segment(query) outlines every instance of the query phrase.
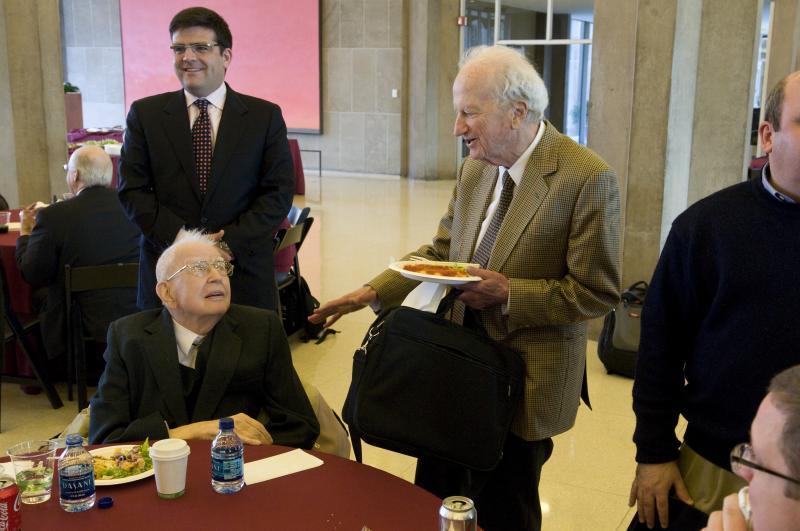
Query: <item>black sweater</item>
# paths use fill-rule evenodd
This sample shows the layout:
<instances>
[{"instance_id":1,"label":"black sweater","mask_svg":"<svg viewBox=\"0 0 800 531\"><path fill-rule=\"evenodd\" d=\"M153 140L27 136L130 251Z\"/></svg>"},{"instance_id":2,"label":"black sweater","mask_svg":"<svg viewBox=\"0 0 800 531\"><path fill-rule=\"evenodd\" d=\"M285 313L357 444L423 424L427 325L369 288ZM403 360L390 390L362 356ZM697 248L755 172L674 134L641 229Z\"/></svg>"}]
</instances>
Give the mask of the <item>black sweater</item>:
<instances>
[{"instance_id":1,"label":"black sweater","mask_svg":"<svg viewBox=\"0 0 800 531\"><path fill-rule=\"evenodd\" d=\"M800 363L800 283L795 275L800 274L800 205L781 202L767 194L759 178L724 189L696 203L675 220L648 290L642 316L642 334L633 392L633 404L637 419L634 437L639 463L661 463L677 459L679 444L674 432L679 412L689 421L684 440L694 450L717 465L728 468L730 448L749 439L750 424L772 378L777 372Z\"/></svg>"}]
</instances>

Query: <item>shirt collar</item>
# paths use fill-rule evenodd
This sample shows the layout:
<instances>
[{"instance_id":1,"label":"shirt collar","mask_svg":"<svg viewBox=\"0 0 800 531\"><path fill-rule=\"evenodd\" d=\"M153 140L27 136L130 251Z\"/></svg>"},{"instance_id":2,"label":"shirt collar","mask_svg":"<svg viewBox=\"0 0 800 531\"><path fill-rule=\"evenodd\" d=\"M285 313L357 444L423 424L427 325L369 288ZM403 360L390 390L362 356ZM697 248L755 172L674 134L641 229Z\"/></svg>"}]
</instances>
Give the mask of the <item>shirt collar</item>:
<instances>
[{"instance_id":1,"label":"shirt collar","mask_svg":"<svg viewBox=\"0 0 800 531\"><path fill-rule=\"evenodd\" d=\"M195 365L196 353L191 353L192 345L197 338L201 338L205 337L197 334L186 328L173 319L172 319L178 351L178 360L180 364L189 367L194 368Z\"/></svg>"},{"instance_id":2,"label":"shirt collar","mask_svg":"<svg viewBox=\"0 0 800 531\"><path fill-rule=\"evenodd\" d=\"M204 99L208 100L211 105L221 110L223 109L226 98L226 84L224 81L217 89L204 98ZM184 89L184 93L187 107L191 107L197 99L202 99L193 95Z\"/></svg>"},{"instance_id":3,"label":"shirt collar","mask_svg":"<svg viewBox=\"0 0 800 531\"><path fill-rule=\"evenodd\" d=\"M770 181L771 173L770 175L769 164L768 162L762 167L762 184L767 192L773 197L779 201L794 204L798 203L794 199L780 192L774 188Z\"/></svg>"},{"instance_id":4,"label":"shirt collar","mask_svg":"<svg viewBox=\"0 0 800 531\"><path fill-rule=\"evenodd\" d=\"M523 176L525 169L534 150L540 142L543 136L546 125L542 119L539 124L538 130L533 140L529 146L511 167L507 169L501 166L499 175L505 170L508 172L515 184L515 187L519 185Z\"/></svg>"}]
</instances>

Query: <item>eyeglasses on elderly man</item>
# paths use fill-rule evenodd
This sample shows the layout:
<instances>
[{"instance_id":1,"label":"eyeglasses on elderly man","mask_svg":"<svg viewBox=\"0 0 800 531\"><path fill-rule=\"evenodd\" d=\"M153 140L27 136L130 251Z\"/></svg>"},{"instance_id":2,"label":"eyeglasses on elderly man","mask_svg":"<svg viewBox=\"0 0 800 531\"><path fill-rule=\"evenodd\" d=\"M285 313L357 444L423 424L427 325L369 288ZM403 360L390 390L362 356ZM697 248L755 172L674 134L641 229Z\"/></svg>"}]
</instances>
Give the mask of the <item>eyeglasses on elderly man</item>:
<instances>
[{"instance_id":1,"label":"eyeglasses on elderly man","mask_svg":"<svg viewBox=\"0 0 800 531\"><path fill-rule=\"evenodd\" d=\"M208 274L212 268L222 275L231 276L235 267L228 261L222 259L214 260L213 261L203 260L192 261L179 268L165 280L170 281L183 271L187 271L196 277L202 277Z\"/></svg>"}]
</instances>

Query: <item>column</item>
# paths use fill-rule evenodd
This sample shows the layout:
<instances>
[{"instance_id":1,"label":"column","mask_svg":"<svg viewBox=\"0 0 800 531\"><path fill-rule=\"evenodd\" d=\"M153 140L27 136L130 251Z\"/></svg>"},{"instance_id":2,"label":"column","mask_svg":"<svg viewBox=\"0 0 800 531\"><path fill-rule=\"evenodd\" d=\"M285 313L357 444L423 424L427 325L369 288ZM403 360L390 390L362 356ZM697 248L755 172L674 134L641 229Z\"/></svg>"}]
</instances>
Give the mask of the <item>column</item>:
<instances>
[{"instance_id":1,"label":"column","mask_svg":"<svg viewBox=\"0 0 800 531\"><path fill-rule=\"evenodd\" d=\"M765 93L777 82L789 73L800 69L800 0L775 0L769 32L769 52L765 87Z\"/></svg>"},{"instance_id":2,"label":"column","mask_svg":"<svg viewBox=\"0 0 800 531\"><path fill-rule=\"evenodd\" d=\"M745 160L749 155L749 125L752 103L756 47L759 35L760 5L759 0L602 0L595 3L595 24L589 133L589 145L609 162L620 175L623 215L623 286L651 277L665 236L673 219L689 205L713 192L742 180L745 174Z\"/></svg>"},{"instance_id":3,"label":"column","mask_svg":"<svg viewBox=\"0 0 800 531\"><path fill-rule=\"evenodd\" d=\"M10 125L0 148L0 161L3 165L2 180L12 196L6 198L12 206L22 205L38 200L48 201L52 193L66 190L62 165L66 160L66 126L64 106L59 4L55 0L32 2L25 0L3 0L1 26L4 30L0 37L4 50L0 55L0 74L5 74L0 85L0 106L4 114L2 123Z\"/></svg>"},{"instance_id":4,"label":"column","mask_svg":"<svg viewBox=\"0 0 800 531\"><path fill-rule=\"evenodd\" d=\"M407 76L408 84L406 143L404 151L405 166L409 178L430 179L453 179L456 174L457 140L452 134L454 115L452 104L452 84L455 78L459 56L459 39L457 21L459 10L458 2L443 0L416 0L405 4L408 10Z\"/></svg>"}]
</instances>

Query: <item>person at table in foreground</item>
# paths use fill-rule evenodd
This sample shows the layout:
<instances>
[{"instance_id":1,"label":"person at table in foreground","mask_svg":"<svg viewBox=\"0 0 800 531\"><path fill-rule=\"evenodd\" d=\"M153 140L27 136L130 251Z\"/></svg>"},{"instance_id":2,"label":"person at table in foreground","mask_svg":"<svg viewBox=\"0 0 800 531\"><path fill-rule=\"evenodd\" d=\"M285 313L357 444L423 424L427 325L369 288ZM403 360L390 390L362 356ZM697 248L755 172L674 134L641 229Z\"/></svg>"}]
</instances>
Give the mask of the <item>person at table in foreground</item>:
<instances>
[{"instance_id":1,"label":"person at table in foreground","mask_svg":"<svg viewBox=\"0 0 800 531\"><path fill-rule=\"evenodd\" d=\"M43 208L27 207L21 211L20 236L16 243L16 259L19 271L29 284L47 287L47 295L39 315L45 348L50 359L63 358L66 352L66 317L64 305L64 274L66 264L76 267L138 262L138 228L127 219L114 190L110 188L113 170L112 161L104 150L96 146L86 146L78 149L71 155L67 167L66 182L74 197ZM109 323L120 317L136 312L136 290L129 287L89 291L75 294L81 309L81 317L87 332L97 342L103 343Z\"/></svg>"},{"instance_id":2,"label":"person at table in foreground","mask_svg":"<svg viewBox=\"0 0 800 531\"><path fill-rule=\"evenodd\" d=\"M310 448L318 436L319 424L292 364L288 343L280 321L273 311L231 304L229 277L233 270L212 238L197 231L181 231L174 243L165 250L156 265L157 292L164 309L147 310L113 322L109 330L106 367L91 403L89 436L92 443L134 441L150 438L212 439L218 433L218 418L233 416L236 433L248 444L272 444Z\"/></svg>"},{"instance_id":3,"label":"person at table in foreground","mask_svg":"<svg viewBox=\"0 0 800 531\"><path fill-rule=\"evenodd\" d=\"M748 482L750 528L740 505L740 495L732 494L725 498L722 511L711 513L706 531L757 531L800 530L800 366L795 366L780 373L772 379L767 396L762 400L750 430L750 444L739 444L731 453L731 468Z\"/></svg>"},{"instance_id":4,"label":"person at table in foreground","mask_svg":"<svg viewBox=\"0 0 800 531\"><path fill-rule=\"evenodd\" d=\"M453 101L456 114L454 134L463 137L470 152L459 173L452 198L431 245L424 245L412 254L432 260L481 263L481 268L468 269L482 281L463 285L450 319L470 327L477 321L492 338L520 351L527 366L523 403L518 408L497 469L485 474L429 459L418 460L415 482L440 497L461 494L475 499L479 525L487 530L540 529L541 513L538 491L540 471L553 449L552 437L573 427L585 379L586 320L606 314L619 299L619 197L616 175L597 155L558 132L554 126L542 118L549 99L543 81L525 57L503 46L473 48L467 55L453 85ZM358 290L321 306L309 319L331 325L341 315L368 306L388 308L399 305L418 284L388 270Z\"/></svg>"}]
</instances>

